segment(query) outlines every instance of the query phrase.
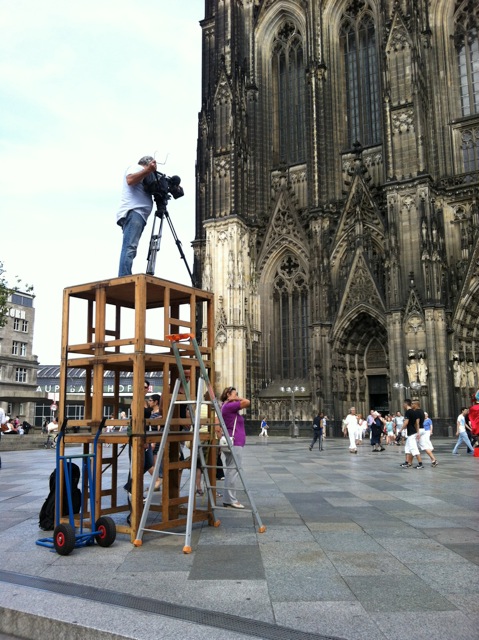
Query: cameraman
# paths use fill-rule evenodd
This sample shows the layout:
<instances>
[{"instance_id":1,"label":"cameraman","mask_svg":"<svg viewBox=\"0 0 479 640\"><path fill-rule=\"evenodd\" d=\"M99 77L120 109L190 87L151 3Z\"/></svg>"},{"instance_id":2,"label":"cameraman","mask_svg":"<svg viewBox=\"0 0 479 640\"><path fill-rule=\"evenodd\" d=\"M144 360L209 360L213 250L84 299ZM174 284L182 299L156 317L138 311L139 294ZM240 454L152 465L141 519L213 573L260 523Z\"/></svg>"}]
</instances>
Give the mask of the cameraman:
<instances>
[{"instance_id":1,"label":"cameraman","mask_svg":"<svg viewBox=\"0 0 479 640\"><path fill-rule=\"evenodd\" d=\"M118 276L132 275L132 264L137 252L138 245L147 220L151 212L153 203L152 196L145 191L142 181L148 175L157 170L156 160L150 156L144 156L134 165L128 168L124 175L120 208L117 214L117 224L122 227L123 235L123 242L121 251Z\"/></svg>"}]
</instances>

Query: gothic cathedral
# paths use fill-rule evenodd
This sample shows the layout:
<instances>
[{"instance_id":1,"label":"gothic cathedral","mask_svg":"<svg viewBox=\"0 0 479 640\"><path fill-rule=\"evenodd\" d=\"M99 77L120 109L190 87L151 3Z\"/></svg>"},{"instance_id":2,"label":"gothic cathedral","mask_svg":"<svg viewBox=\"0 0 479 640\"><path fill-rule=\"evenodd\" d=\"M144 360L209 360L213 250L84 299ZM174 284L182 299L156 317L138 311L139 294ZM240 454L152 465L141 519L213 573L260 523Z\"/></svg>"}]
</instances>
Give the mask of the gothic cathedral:
<instances>
[{"instance_id":1,"label":"gothic cathedral","mask_svg":"<svg viewBox=\"0 0 479 640\"><path fill-rule=\"evenodd\" d=\"M196 269L203 287L216 293L216 388L234 384L252 403L252 419L265 414L270 421L290 419L292 398L296 420L309 420L318 407L337 421L354 405L363 415L373 408L390 412L401 408L404 396L417 395L438 426L451 423L479 385L479 3L475 0L206 0L202 32L202 103L199 118L197 168Z\"/></svg>"}]
</instances>

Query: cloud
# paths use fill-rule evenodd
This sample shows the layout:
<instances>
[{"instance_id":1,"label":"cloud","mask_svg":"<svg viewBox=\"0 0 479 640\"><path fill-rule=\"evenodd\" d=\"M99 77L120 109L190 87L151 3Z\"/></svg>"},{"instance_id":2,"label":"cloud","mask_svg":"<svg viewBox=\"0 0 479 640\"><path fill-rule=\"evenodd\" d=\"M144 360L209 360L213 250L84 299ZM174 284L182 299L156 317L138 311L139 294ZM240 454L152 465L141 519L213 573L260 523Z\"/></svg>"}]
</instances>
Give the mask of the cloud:
<instances>
[{"instance_id":1,"label":"cloud","mask_svg":"<svg viewBox=\"0 0 479 640\"><path fill-rule=\"evenodd\" d=\"M170 213L191 265L193 260L190 244L194 237L195 169L197 114L200 108L201 56L201 30L199 26L203 2L188 0L179 5L168 0L121 1L88 0L81 2L44 0L41 4L33 0L8 0L2 4L2 39L0 43L0 97L2 108L0 124L0 208L2 215L3 259L9 278L17 274L35 287L36 326L34 348L43 364L58 361L61 327L61 295L64 287L116 276L122 231L114 224L124 169L144 154L156 154L160 162L169 154L164 172L182 176L186 197L171 204ZM176 247L166 232L156 266L159 277L166 266L180 260ZM136 272L145 271L150 225L144 232L135 263ZM188 275L178 265L178 280L188 283Z\"/></svg>"}]
</instances>

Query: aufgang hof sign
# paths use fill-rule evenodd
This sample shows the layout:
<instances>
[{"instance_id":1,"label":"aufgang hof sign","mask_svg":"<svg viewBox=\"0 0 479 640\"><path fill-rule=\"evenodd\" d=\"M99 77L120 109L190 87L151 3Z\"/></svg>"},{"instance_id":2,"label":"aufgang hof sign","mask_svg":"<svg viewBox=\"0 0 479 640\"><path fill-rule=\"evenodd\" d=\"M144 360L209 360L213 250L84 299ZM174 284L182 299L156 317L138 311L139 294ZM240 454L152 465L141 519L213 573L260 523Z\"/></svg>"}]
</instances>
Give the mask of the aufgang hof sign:
<instances>
[{"instance_id":1,"label":"aufgang hof sign","mask_svg":"<svg viewBox=\"0 0 479 640\"><path fill-rule=\"evenodd\" d=\"M37 386L36 391L42 393L59 393L60 389L59 384L43 384ZM85 386L80 383L67 384L67 393L76 394L85 394ZM133 393L133 384L119 384L119 394L125 396L131 396ZM103 394L106 396L114 396L114 385L110 384L104 384L103 389ZM148 393L162 393L162 384L155 384L151 381ZM93 387L91 387L91 394L93 391Z\"/></svg>"}]
</instances>

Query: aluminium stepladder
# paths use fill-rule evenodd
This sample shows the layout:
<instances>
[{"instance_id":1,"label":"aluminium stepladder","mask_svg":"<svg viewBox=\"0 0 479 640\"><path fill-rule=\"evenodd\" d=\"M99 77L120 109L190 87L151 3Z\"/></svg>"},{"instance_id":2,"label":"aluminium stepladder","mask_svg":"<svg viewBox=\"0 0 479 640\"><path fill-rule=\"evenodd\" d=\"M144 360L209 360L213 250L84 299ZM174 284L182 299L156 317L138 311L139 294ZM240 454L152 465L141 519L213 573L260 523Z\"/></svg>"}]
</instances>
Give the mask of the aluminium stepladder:
<instances>
[{"instance_id":1,"label":"aluminium stepladder","mask_svg":"<svg viewBox=\"0 0 479 640\"><path fill-rule=\"evenodd\" d=\"M193 514L195 507L197 459L199 455L201 468L207 490L209 504L213 513L214 526L219 526L220 522L216 518L215 511L229 508L216 505L215 495L212 490L216 487L211 485L208 470L217 466L207 464L203 452L203 447L211 447L218 448L217 444L200 443L201 411L201 405L212 405L224 435L231 449L231 454L243 489L234 489L245 491L252 508L241 511L252 513L257 524L259 533L264 533L266 529L262 522L253 498L246 485L242 468L238 461L216 397L207 372L199 347L194 334L173 334L165 337L170 341L178 369L179 377L175 383L158 453L134 545L141 546L144 531L185 536L184 553L191 553L191 538L193 519ZM193 422L193 440L191 445L189 489L185 533L179 533L158 529L147 529L146 524L154 490L154 486L159 475L159 471L169 433L175 405L188 405ZM199 366L200 376L197 387L197 400L191 400L178 343L186 340L190 341L190 345L182 345L191 352L192 347L196 360L193 366ZM186 401L178 400L180 385L184 390ZM210 400L203 400L206 391Z\"/></svg>"}]
</instances>

